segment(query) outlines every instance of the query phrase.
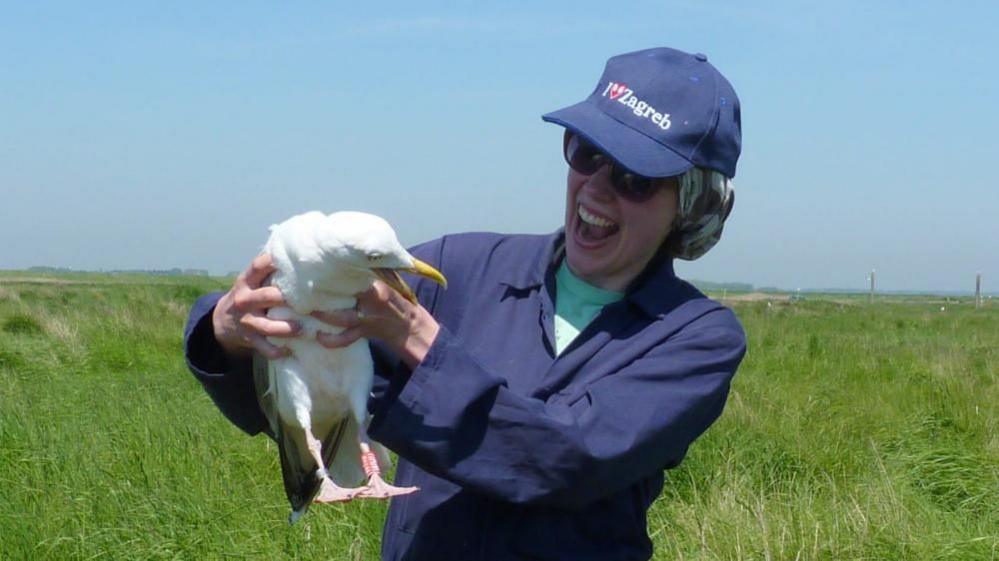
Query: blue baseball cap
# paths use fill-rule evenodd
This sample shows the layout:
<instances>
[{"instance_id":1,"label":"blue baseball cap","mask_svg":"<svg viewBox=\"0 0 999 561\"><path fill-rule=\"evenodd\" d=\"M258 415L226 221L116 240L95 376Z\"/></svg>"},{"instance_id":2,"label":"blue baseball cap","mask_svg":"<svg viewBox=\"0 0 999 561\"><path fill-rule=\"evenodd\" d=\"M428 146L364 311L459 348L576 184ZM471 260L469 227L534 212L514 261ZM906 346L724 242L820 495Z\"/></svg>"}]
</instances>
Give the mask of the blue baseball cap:
<instances>
[{"instance_id":1,"label":"blue baseball cap","mask_svg":"<svg viewBox=\"0 0 999 561\"><path fill-rule=\"evenodd\" d=\"M634 173L649 177L666 177L682 174L695 165L719 171L729 178L734 177L741 148L741 122L739 101L731 85L703 54L691 54L668 48L655 48L610 57L594 92L583 102L543 115L542 120L560 125L581 136Z\"/></svg>"}]
</instances>

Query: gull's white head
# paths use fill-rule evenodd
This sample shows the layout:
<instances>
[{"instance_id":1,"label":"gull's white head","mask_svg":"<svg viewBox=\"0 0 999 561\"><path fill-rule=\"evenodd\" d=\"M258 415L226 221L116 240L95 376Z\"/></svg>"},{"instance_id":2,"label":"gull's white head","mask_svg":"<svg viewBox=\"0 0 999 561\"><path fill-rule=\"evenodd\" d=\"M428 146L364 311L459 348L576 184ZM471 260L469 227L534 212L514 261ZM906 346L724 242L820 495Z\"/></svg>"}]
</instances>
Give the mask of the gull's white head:
<instances>
[{"instance_id":1,"label":"gull's white head","mask_svg":"<svg viewBox=\"0 0 999 561\"><path fill-rule=\"evenodd\" d=\"M444 285L446 280L437 270L414 258L399 242L394 231L387 221L375 215L352 211L338 212L328 215L313 211L293 217L271 228L271 235L265 248L272 256L277 271L272 280L293 307L307 298L307 294L318 291L328 295L349 297L368 288L375 278L380 278L408 298L414 300L412 293L396 272L402 270L428 277Z\"/></svg>"},{"instance_id":2,"label":"gull's white head","mask_svg":"<svg viewBox=\"0 0 999 561\"><path fill-rule=\"evenodd\" d=\"M395 232L387 221L377 216L363 212L345 211L331 214L327 217L324 225L317 235L317 242L328 255L340 261L345 265L363 271L368 271L378 268L387 268L396 269L413 267L413 258L398 240Z\"/></svg>"}]
</instances>

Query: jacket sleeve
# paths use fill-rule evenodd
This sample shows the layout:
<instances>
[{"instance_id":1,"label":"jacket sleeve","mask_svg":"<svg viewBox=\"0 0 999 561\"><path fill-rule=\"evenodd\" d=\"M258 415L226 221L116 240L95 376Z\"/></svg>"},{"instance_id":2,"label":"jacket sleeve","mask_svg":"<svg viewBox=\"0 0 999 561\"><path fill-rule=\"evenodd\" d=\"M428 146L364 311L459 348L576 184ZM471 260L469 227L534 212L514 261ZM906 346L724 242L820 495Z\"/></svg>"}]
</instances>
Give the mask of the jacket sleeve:
<instances>
[{"instance_id":1,"label":"jacket sleeve","mask_svg":"<svg viewBox=\"0 0 999 561\"><path fill-rule=\"evenodd\" d=\"M215 339L212 328L212 313L222 293L212 293L198 299L192 308L185 329L185 356L188 367L226 418L243 431L255 435L267 428L267 421L257 403L252 374L252 363L250 359L233 359L227 356Z\"/></svg>"},{"instance_id":2,"label":"jacket sleeve","mask_svg":"<svg viewBox=\"0 0 999 561\"><path fill-rule=\"evenodd\" d=\"M502 377L479 363L466 349L461 340L443 327L422 364L418 366L396 395L375 416L369 430L371 436L430 473L504 501L577 509L680 462L688 446L721 414L731 380L745 352L745 336L733 313L723 308L704 315L626 367L589 385L583 397L569 404L526 397L508 390Z\"/></svg>"}]
</instances>

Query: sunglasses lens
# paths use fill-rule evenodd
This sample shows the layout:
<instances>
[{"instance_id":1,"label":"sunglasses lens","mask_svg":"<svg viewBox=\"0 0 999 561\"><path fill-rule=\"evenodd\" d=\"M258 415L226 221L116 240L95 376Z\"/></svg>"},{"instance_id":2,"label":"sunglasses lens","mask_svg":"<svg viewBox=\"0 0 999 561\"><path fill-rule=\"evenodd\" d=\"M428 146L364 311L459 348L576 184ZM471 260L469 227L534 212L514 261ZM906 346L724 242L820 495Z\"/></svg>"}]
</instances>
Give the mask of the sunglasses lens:
<instances>
[{"instance_id":1,"label":"sunglasses lens","mask_svg":"<svg viewBox=\"0 0 999 561\"><path fill-rule=\"evenodd\" d=\"M656 191L656 183L654 179L632 173L622 166L614 163L611 168L611 181L616 193L623 198L636 203L644 202L650 199ZM577 172L586 175L591 175L595 173L606 163L610 162L609 158L592 145L573 133L566 144L564 157L571 168Z\"/></svg>"},{"instance_id":2,"label":"sunglasses lens","mask_svg":"<svg viewBox=\"0 0 999 561\"><path fill-rule=\"evenodd\" d=\"M572 135L569 141L566 145L565 158L570 167L579 173L586 175L591 175L597 171L606 161L605 156L593 146L576 135Z\"/></svg>"},{"instance_id":3,"label":"sunglasses lens","mask_svg":"<svg viewBox=\"0 0 999 561\"><path fill-rule=\"evenodd\" d=\"M651 198L656 191L656 185L654 179L641 176L622 170L616 167L612 176L612 183L618 195L632 202L644 202Z\"/></svg>"}]
</instances>

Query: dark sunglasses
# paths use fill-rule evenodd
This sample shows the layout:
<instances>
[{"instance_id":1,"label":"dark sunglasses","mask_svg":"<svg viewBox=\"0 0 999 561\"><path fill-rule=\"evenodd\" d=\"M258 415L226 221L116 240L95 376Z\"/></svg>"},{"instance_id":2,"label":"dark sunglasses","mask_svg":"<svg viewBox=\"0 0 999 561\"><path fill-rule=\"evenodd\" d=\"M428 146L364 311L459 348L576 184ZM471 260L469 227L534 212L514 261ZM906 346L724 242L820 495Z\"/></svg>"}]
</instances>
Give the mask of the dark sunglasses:
<instances>
[{"instance_id":1,"label":"dark sunglasses","mask_svg":"<svg viewBox=\"0 0 999 561\"><path fill-rule=\"evenodd\" d=\"M658 178L645 177L634 173L618 163L578 135L567 132L564 138L564 156L567 163L574 171L587 176L594 174L605 164L611 166L610 173L611 183L617 195L633 203L641 203L649 200L664 183Z\"/></svg>"}]
</instances>

